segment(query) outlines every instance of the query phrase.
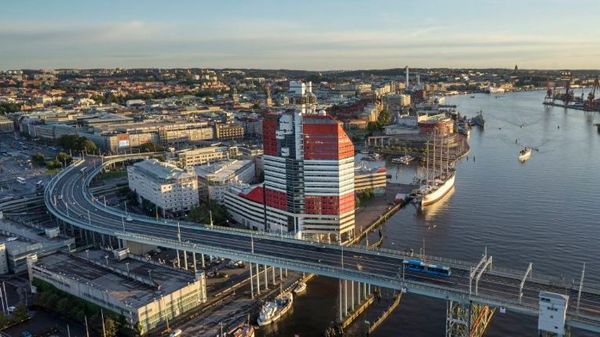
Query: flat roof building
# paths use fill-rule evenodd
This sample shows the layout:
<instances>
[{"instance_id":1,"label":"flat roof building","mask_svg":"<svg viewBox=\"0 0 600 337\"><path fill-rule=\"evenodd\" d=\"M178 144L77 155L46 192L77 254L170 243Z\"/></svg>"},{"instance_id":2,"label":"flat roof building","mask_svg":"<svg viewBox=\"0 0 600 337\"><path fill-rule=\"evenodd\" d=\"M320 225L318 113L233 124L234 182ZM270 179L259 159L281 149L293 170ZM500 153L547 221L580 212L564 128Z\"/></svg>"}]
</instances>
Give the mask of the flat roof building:
<instances>
[{"instance_id":1,"label":"flat roof building","mask_svg":"<svg viewBox=\"0 0 600 337\"><path fill-rule=\"evenodd\" d=\"M173 212L178 212L191 210L194 206L198 205L198 184L196 175L192 169L182 169L172 164L161 162L155 159L148 159L136 163L127 168L128 176L129 188L137 194L138 198L142 198L152 203L161 209L164 215L165 211Z\"/></svg>"},{"instance_id":2,"label":"flat roof building","mask_svg":"<svg viewBox=\"0 0 600 337\"><path fill-rule=\"evenodd\" d=\"M41 258L30 268L34 286L41 281L81 299L98 305L118 315L123 315L128 323L133 326L140 322L143 334L163 323L199 306L207 301L205 277L203 273L194 274L143 260L140 258L125 254L125 258L115 258L110 252L98 250L88 250L74 254L58 253Z\"/></svg>"},{"instance_id":3,"label":"flat roof building","mask_svg":"<svg viewBox=\"0 0 600 337\"><path fill-rule=\"evenodd\" d=\"M181 167L186 167L200 165L224 159L231 159L239 156L240 152L237 146L211 146L199 148L184 150L176 153L177 158Z\"/></svg>"},{"instance_id":4,"label":"flat roof building","mask_svg":"<svg viewBox=\"0 0 600 337\"><path fill-rule=\"evenodd\" d=\"M246 184L251 182L255 179L256 173L256 166L253 160L225 160L216 163L194 167L198 180L199 199L207 201L209 200L223 203L224 199L224 194L231 184L242 183Z\"/></svg>"}]
</instances>

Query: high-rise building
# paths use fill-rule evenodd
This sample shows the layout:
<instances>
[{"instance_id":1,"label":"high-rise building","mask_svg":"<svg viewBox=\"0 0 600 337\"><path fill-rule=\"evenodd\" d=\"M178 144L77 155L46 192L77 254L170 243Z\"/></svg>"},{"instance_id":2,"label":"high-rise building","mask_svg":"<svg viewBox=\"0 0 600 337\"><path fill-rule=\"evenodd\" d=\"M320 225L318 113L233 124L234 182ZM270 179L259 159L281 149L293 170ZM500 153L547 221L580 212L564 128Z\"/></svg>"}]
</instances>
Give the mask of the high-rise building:
<instances>
[{"instance_id":1,"label":"high-rise building","mask_svg":"<svg viewBox=\"0 0 600 337\"><path fill-rule=\"evenodd\" d=\"M354 146L342 127L341 123L322 113L318 114L307 112L304 106L301 110L289 111L266 116L263 123L264 167L264 184L244 193L229 192L225 198L226 205L235 220L244 223L245 210L244 199L251 203L254 208L259 204L263 207L263 230L274 232L292 232L303 238L330 241L347 241L353 237L355 224L354 161ZM251 224L256 227L256 218Z\"/></svg>"}]
</instances>

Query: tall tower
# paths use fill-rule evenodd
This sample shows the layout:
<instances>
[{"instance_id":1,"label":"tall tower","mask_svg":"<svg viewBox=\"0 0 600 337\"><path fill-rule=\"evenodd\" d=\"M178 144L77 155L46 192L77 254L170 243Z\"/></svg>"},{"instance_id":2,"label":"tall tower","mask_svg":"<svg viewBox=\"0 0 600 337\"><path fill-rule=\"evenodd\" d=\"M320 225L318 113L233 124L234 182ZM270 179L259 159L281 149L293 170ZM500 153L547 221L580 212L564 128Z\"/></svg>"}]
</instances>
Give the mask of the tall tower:
<instances>
[{"instance_id":1,"label":"tall tower","mask_svg":"<svg viewBox=\"0 0 600 337\"><path fill-rule=\"evenodd\" d=\"M408 89L409 85L409 68L407 65L405 68L405 88Z\"/></svg>"},{"instance_id":2,"label":"tall tower","mask_svg":"<svg viewBox=\"0 0 600 337\"><path fill-rule=\"evenodd\" d=\"M272 105L272 101L271 86L269 83L266 88L266 97L265 104L267 107L271 107Z\"/></svg>"},{"instance_id":3,"label":"tall tower","mask_svg":"<svg viewBox=\"0 0 600 337\"><path fill-rule=\"evenodd\" d=\"M266 229L273 232L286 231L299 233L302 238L346 242L353 237L355 224L354 211L355 207L354 180L354 146L339 122L327 115L303 114L297 110L268 115L263 122L264 166L265 177L264 188L265 219Z\"/></svg>"}]
</instances>

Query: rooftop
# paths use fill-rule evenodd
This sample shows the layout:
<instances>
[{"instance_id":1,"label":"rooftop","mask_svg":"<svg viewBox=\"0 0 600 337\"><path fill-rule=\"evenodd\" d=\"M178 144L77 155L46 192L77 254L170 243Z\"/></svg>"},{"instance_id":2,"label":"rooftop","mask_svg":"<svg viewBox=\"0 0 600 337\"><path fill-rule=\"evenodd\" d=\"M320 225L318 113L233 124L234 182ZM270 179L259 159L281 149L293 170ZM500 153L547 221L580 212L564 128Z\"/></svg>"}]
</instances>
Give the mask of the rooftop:
<instances>
[{"instance_id":1,"label":"rooftop","mask_svg":"<svg viewBox=\"0 0 600 337\"><path fill-rule=\"evenodd\" d=\"M107 293L113 298L127 306L138 308L165 294L169 294L195 281L193 274L177 270L160 265L141 261L137 259L129 258L119 261L113 259L110 252L94 250L74 254L58 253L40 258L36 264L38 267L91 286ZM127 264L129 265L130 277L127 276Z\"/></svg>"},{"instance_id":2,"label":"rooftop","mask_svg":"<svg viewBox=\"0 0 600 337\"><path fill-rule=\"evenodd\" d=\"M246 168L252 164L253 160L225 160L214 163L195 167L195 171L198 176L204 178L208 180L217 181L224 181L229 179L235 176L237 172Z\"/></svg>"},{"instance_id":3,"label":"rooftop","mask_svg":"<svg viewBox=\"0 0 600 337\"><path fill-rule=\"evenodd\" d=\"M134 164L133 167L151 178L158 180L169 180L193 177L194 174L179 168L175 165L159 161L155 159L147 159L142 161L141 161Z\"/></svg>"}]
</instances>

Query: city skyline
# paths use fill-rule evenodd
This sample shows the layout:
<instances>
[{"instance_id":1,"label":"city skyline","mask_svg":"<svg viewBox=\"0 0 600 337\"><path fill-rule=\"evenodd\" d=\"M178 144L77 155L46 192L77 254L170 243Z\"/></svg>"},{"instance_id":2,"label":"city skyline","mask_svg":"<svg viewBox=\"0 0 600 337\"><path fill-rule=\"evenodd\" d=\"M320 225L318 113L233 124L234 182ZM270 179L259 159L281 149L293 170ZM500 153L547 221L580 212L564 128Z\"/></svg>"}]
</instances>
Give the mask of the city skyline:
<instances>
[{"instance_id":1,"label":"city skyline","mask_svg":"<svg viewBox=\"0 0 600 337\"><path fill-rule=\"evenodd\" d=\"M115 1L76 3L64 0L50 3L38 2L4 4L0 17L0 69L39 68L134 68L139 67L184 68L188 67L329 70L396 68L409 64L413 67L510 68L516 64L526 69L600 69L600 28L595 25L594 17L600 8L600 4L589 0L569 1L558 0L522 2L508 1L454 2L450 4L439 1L420 3L381 1L371 2L309 1L301 4L264 1L250 3L235 1L222 4L181 1L168 5L157 1L120 3Z\"/></svg>"}]
</instances>

